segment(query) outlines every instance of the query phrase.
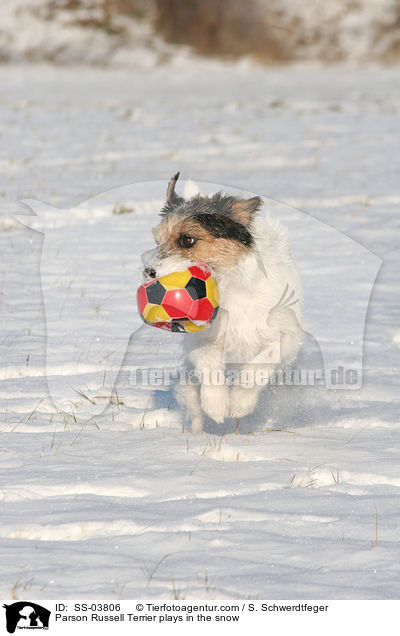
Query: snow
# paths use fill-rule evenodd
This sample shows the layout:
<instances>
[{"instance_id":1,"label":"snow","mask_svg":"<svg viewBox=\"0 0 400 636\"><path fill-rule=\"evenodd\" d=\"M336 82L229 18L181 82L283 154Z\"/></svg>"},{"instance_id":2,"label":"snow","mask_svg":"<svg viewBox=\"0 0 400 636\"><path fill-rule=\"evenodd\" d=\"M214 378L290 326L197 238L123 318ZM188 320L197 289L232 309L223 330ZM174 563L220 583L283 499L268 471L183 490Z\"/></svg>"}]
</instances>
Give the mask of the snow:
<instances>
[{"instance_id":1,"label":"snow","mask_svg":"<svg viewBox=\"0 0 400 636\"><path fill-rule=\"evenodd\" d=\"M254 66L200 61L188 67L156 67L153 71L1 66L1 217L0 247L2 263L0 286L2 514L0 595L4 598L264 598L319 599L398 598L399 404L398 250L399 204L398 120L400 107L399 68L297 67L262 69ZM208 420L205 435L194 436L175 407L169 387L136 386L120 377L118 399L89 420L78 405L75 416L55 412L47 389L60 397L98 375L87 346L82 366L74 370L67 342L53 346L46 373L46 337L58 331L46 324L40 276L41 252L50 236L50 248L73 242L54 266L56 275L89 271L103 292L113 280L112 299L96 308L100 335L113 329L115 349L122 350L138 325L134 299L142 252L153 247L151 231L168 178L179 169L184 178L265 195L272 217L286 215L289 237L306 285L305 311L311 318L330 302L337 308L354 275L358 281L352 290L357 325L371 277L349 263L339 246L344 234L373 260L372 274L381 266L370 300L364 334L363 387L355 390L327 390L319 386L274 387L265 397L254 416L220 426ZM123 367L174 368L179 360L179 336L142 326L131 342ZM324 279L317 275L329 241L316 245L312 217L331 229L331 251L325 263L327 297L313 297L312 281L319 280L317 290L322 292ZM39 222L43 234L20 224L13 214L30 212L14 202L20 199L47 201L38 218L24 217L34 227ZM346 306L348 329L326 345L351 359L352 309ZM72 338L91 332L94 305L88 302L84 316L71 320ZM58 317L65 297L62 285L53 289ZM135 212L113 215L123 204ZM131 257L123 269L120 256L129 252ZM56 269L67 263L71 270Z\"/></svg>"}]
</instances>

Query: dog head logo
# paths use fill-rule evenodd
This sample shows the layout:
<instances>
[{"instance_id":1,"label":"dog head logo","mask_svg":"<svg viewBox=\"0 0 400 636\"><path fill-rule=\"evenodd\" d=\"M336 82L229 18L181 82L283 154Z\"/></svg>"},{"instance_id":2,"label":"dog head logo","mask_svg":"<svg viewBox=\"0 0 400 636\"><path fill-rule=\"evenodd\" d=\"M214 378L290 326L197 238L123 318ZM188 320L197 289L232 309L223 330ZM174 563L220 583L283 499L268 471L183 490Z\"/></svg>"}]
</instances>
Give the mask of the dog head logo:
<instances>
[{"instance_id":1,"label":"dog head logo","mask_svg":"<svg viewBox=\"0 0 400 636\"><path fill-rule=\"evenodd\" d=\"M13 634L16 629L48 629L49 621L51 612L45 608L35 603L28 601L21 601L8 605L3 605L6 611L6 626L8 633Z\"/></svg>"},{"instance_id":2,"label":"dog head logo","mask_svg":"<svg viewBox=\"0 0 400 636\"><path fill-rule=\"evenodd\" d=\"M44 234L40 269L47 330L46 376L50 395L57 410L85 419L100 414L108 404L125 355L130 336L140 338L141 322L136 309L136 289L142 281L141 253L154 248L151 228L157 225L160 211L165 202L167 183L158 181L127 186L99 195L71 210L60 210L33 200L23 202L34 212L34 216L18 215L19 222ZM360 388L362 379L362 351L365 320L370 294L381 263L380 259L344 234L306 214L283 204L264 198L263 203L269 214L289 230L289 240L293 257L300 271L304 290L304 326L318 343L323 358L327 388ZM221 191L235 196L254 197L253 193L211 183L198 183L201 194L211 194ZM341 368L357 370L356 381L350 384L330 371ZM183 181L179 185L183 196L193 196L193 183ZM146 362L144 350L141 359L135 361L140 365Z\"/></svg>"}]
</instances>

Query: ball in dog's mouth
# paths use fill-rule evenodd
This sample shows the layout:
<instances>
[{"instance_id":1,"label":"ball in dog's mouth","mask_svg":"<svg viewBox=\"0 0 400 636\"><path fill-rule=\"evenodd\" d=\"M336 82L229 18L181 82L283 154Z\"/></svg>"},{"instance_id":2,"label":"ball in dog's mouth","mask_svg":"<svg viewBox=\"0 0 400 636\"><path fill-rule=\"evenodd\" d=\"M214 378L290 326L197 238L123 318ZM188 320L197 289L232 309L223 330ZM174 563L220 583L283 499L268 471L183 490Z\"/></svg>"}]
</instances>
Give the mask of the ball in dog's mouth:
<instances>
[{"instance_id":1,"label":"ball in dog's mouth","mask_svg":"<svg viewBox=\"0 0 400 636\"><path fill-rule=\"evenodd\" d=\"M210 268L204 264L190 265L186 270L171 273L142 284L137 290L137 303L139 314L145 323L152 326L174 332L188 332L193 333L207 329L216 318L219 307L219 292L217 282ZM151 273L147 273L151 279Z\"/></svg>"}]
</instances>

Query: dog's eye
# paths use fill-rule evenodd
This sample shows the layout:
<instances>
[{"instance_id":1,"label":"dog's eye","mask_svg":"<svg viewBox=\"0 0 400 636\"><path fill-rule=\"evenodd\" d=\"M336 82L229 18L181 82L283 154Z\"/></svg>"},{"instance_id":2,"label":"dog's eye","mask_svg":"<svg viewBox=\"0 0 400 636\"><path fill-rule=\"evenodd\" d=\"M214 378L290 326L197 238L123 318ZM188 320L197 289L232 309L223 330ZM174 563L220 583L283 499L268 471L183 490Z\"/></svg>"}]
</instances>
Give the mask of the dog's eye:
<instances>
[{"instance_id":1,"label":"dog's eye","mask_svg":"<svg viewBox=\"0 0 400 636\"><path fill-rule=\"evenodd\" d=\"M187 249L193 247L197 240L196 238L190 236L185 234L181 234L178 239L177 241L178 247Z\"/></svg>"}]
</instances>

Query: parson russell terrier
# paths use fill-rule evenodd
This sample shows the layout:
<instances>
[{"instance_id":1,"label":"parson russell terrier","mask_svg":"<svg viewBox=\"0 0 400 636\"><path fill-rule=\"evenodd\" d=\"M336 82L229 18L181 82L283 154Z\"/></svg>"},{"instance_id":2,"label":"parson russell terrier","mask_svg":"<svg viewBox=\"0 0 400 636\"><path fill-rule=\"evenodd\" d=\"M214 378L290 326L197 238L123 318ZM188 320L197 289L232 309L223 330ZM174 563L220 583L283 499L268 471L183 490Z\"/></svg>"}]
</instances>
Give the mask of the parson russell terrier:
<instances>
[{"instance_id":1,"label":"parson russell terrier","mask_svg":"<svg viewBox=\"0 0 400 636\"><path fill-rule=\"evenodd\" d=\"M206 196L198 194L187 200L174 191L179 172L169 182L166 202L161 212L161 221L153 231L157 247L146 255L144 277L145 282L172 272L185 269L189 264L205 263L213 269L220 291L220 311L210 327L198 333L185 335L186 363L199 379L198 383L177 384L176 398L190 417L193 433L202 432L204 413L218 423L228 417L239 418L254 412L260 392L272 370L289 365L294 361L302 344L301 309L302 291L300 277L289 250L285 232L279 223L257 213L263 205L259 197L244 199L220 193ZM237 371L236 380L230 383L220 379L232 368ZM263 378L263 381L248 382L249 377ZM246 382L239 382L245 376Z\"/></svg>"}]
</instances>

